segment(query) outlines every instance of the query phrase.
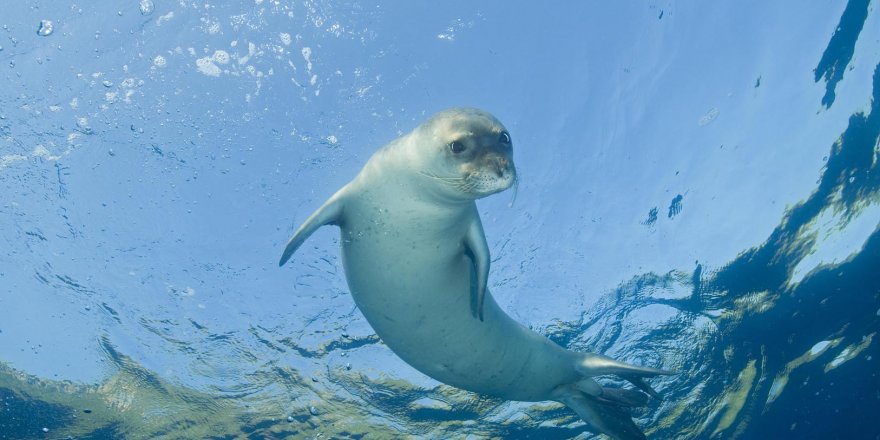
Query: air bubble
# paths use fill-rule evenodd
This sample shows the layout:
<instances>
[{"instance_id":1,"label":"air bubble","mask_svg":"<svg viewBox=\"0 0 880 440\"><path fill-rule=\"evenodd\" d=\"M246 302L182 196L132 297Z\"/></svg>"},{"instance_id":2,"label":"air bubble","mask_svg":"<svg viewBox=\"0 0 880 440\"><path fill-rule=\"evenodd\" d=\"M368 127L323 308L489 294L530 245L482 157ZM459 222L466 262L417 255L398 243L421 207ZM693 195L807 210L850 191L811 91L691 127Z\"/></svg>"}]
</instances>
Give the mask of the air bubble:
<instances>
[{"instance_id":1,"label":"air bubble","mask_svg":"<svg viewBox=\"0 0 880 440\"><path fill-rule=\"evenodd\" d=\"M92 134L93 132L86 117L81 117L76 119L76 124L79 131L85 134Z\"/></svg>"},{"instance_id":2,"label":"air bubble","mask_svg":"<svg viewBox=\"0 0 880 440\"><path fill-rule=\"evenodd\" d=\"M141 14L145 16L148 15L152 14L155 8L152 0L141 0L139 5Z\"/></svg>"},{"instance_id":3,"label":"air bubble","mask_svg":"<svg viewBox=\"0 0 880 440\"><path fill-rule=\"evenodd\" d=\"M107 80L106 80L101 83L106 87L109 88L113 86L113 83L111 81Z\"/></svg>"},{"instance_id":4,"label":"air bubble","mask_svg":"<svg viewBox=\"0 0 880 440\"><path fill-rule=\"evenodd\" d=\"M54 25L52 21L48 20L41 20L37 32L38 35L43 36L48 36L52 34L54 30Z\"/></svg>"},{"instance_id":5,"label":"air bubble","mask_svg":"<svg viewBox=\"0 0 880 440\"><path fill-rule=\"evenodd\" d=\"M216 50L213 55L213 61L214 61L220 64L225 64L229 63L230 59L230 55L225 51L221 50Z\"/></svg>"},{"instance_id":6,"label":"air bubble","mask_svg":"<svg viewBox=\"0 0 880 440\"><path fill-rule=\"evenodd\" d=\"M310 406L309 409L310 414L314 416L317 416L319 413L318 409L314 406Z\"/></svg>"}]
</instances>

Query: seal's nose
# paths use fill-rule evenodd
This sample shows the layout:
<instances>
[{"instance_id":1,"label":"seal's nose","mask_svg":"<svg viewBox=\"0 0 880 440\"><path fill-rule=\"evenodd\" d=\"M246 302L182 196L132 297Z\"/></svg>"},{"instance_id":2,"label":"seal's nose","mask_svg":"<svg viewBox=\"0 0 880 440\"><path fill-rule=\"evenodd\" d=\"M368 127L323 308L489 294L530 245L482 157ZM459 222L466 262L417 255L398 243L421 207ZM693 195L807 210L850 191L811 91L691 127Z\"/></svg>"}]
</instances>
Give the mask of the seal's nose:
<instances>
[{"instance_id":1,"label":"seal's nose","mask_svg":"<svg viewBox=\"0 0 880 440\"><path fill-rule=\"evenodd\" d=\"M495 163L495 170L498 177L502 177L505 171L508 171L510 167L510 161L507 157L503 156L497 156Z\"/></svg>"}]
</instances>

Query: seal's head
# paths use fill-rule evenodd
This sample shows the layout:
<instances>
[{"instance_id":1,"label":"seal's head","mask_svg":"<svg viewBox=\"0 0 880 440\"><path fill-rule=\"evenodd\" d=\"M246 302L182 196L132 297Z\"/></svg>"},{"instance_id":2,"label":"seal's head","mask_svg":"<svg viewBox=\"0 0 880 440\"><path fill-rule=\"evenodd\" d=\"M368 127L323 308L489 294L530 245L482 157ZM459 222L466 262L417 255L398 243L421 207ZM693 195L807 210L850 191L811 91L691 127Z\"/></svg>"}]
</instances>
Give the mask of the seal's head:
<instances>
[{"instance_id":1,"label":"seal's head","mask_svg":"<svg viewBox=\"0 0 880 440\"><path fill-rule=\"evenodd\" d=\"M474 199L484 197L507 189L516 182L516 171L513 161L513 146L510 134L500 122L492 115L479 109L467 108L456 108L443 111L434 116L417 129L419 154L430 158L428 166L421 170L421 174L434 181L439 191L446 196L458 199Z\"/></svg>"}]
</instances>

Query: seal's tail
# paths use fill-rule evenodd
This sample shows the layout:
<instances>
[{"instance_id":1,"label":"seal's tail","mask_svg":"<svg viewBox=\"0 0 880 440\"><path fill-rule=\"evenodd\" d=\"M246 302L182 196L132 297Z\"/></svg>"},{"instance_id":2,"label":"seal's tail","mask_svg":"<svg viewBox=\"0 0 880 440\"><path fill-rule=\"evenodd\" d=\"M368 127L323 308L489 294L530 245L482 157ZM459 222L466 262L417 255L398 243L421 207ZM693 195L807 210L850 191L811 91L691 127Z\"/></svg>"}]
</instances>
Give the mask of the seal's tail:
<instances>
[{"instance_id":1,"label":"seal's tail","mask_svg":"<svg viewBox=\"0 0 880 440\"><path fill-rule=\"evenodd\" d=\"M582 353L579 358L575 368L584 377L580 381L560 387L558 400L568 406L586 422L599 431L617 440L639 440L647 438L633 421L628 408L648 406L649 396L659 400L659 395L643 379L660 375L675 374L668 371L626 364L601 355L590 353ZM603 375L616 375L628 381L641 390L603 387L591 377Z\"/></svg>"}]
</instances>

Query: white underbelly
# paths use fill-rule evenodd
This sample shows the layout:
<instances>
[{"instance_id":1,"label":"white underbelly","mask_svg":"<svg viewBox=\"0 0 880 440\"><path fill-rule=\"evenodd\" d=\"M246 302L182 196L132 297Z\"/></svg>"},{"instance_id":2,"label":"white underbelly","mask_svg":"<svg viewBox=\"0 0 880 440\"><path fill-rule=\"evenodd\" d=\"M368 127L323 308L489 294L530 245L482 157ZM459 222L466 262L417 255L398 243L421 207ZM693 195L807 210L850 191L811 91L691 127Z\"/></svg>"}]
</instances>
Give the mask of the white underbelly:
<instances>
[{"instance_id":1,"label":"white underbelly","mask_svg":"<svg viewBox=\"0 0 880 440\"><path fill-rule=\"evenodd\" d=\"M558 385L577 379L572 354L542 336L520 325L503 312L488 292L484 308L484 321L477 319L472 312L470 260L462 255L444 257L442 253L400 249L396 246L384 247L378 243L367 246L355 243L343 245L343 259L352 295L363 314L383 341L403 360L425 374L439 381L464 389L514 400L537 401L549 399L551 391Z\"/></svg>"}]
</instances>

